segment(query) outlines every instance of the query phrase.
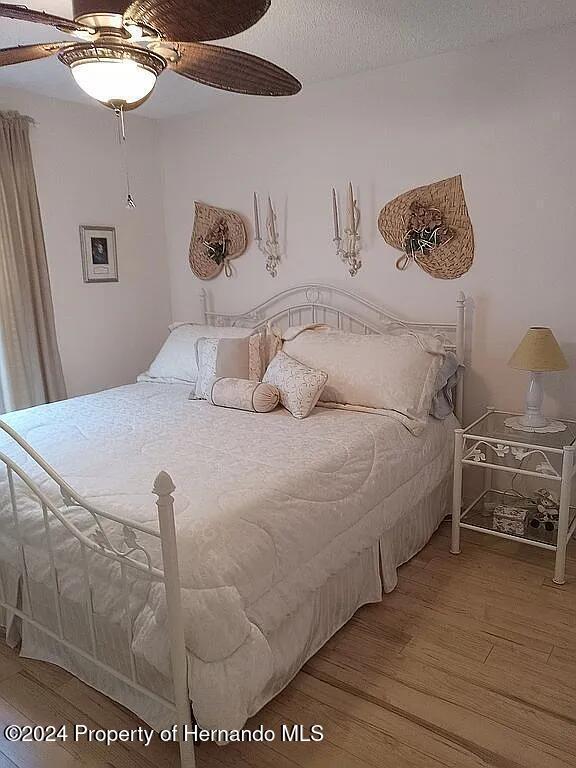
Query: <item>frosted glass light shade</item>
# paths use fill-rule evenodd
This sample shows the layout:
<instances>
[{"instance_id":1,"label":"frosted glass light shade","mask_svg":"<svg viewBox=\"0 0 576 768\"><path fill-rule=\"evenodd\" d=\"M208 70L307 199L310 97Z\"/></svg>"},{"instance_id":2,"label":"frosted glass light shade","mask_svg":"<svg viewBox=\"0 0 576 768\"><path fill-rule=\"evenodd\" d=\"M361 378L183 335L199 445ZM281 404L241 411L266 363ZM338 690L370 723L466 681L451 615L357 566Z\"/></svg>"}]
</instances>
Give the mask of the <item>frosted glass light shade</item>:
<instances>
[{"instance_id":1,"label":"frosted glass light shade","mask_svg":"<svg viewBox=\"0 0 576 768\"><path fill-rule=\"evenodd\" d=\"M75 80L81 89L91 97L103 103L120 102L130 105L145 99L151 92L155 85L157 77L155 73L135 61L128 59L94 59L85 61L79 61L72 66L72 73Z\"/></svg>"},{"instance_id":2,"label":"frosted glass light shade","mask_svg":"<svg viewBox=\"0 0 576 768\"><path fill-rule=\"evenodd\" d=\"M550 328L542 327L532 327L527 332L511 358L509 362L509 366L517 369L537 372L556 371L568 369L568 363Z\"/></svg>"}]
</instances>

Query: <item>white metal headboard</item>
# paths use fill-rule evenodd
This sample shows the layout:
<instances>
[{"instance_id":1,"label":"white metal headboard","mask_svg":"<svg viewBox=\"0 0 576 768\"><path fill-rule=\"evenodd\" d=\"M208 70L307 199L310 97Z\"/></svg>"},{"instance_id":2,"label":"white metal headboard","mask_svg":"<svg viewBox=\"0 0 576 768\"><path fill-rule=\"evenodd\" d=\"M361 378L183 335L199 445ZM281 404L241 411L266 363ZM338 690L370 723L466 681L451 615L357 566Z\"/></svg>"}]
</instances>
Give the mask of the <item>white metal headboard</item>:
<instances>
[{"instance_id":1,"label":"white metal headboard","mask_svg":"<svg viewBox=\"0 0 576 768\"><path fill-rule=\"evenodd\" d=\"M272 322L282 328L309 323L323 323L335 328L356 333L375 334L383 333L395 327L442 335L446 349L454 352L460 362L464 364L466 344L465 312L466 298L462 292L458 294L456 305L456 317L454 322L416 322L400 318L384 308L341 288L319 284L309 284L295 287L282 291L249 311L238 314L225 314L209 309L207 292L203 289L201 293L201 305L205 324L218 326L233 325L258 328ZM461 374L457 387L456 404L456 415L461 421L463 404L464 378Z\"/></svg>"}]
</instances>

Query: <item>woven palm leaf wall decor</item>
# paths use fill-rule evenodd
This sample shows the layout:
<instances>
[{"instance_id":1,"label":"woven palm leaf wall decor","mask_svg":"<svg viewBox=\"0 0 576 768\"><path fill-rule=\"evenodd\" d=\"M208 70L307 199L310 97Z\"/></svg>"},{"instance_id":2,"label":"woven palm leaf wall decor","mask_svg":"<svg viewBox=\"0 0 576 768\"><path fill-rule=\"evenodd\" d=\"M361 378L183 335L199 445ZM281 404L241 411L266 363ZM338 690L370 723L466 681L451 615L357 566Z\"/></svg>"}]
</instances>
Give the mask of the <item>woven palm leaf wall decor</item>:
<instances>
[{"instance_id":1,"label":"woven palm leaf wall decor","mask_svg":"<svg viewBox=\"0 0 576 768\"><path fill-rule=\"evenodd\" d=\"M232 273L230 261L238 257L246 250L247 242L246 229L243 221L239 215L232 211L211 206L195 201L195 214L193 231L189 251L189 263L194 274L200 279L207 280L214 278L223 270L229 278Z\"/></svg>"},{"instance_id":2,"label":"woven palm leaf wall decor","mask_svg":"<svg viewBox=\"0 0 576 768\"><path fill-rule=\"evenodd\" d=\"M396 267L403 271L413 261L432 277L443 279L454 279L460 277L470 269L474 258L474 234L463 191L461 176L459 175L405 192L388 203L380 212L378 223L379 231L386 242L404 254L396 260Z\"/></svg>"}]
</instances>

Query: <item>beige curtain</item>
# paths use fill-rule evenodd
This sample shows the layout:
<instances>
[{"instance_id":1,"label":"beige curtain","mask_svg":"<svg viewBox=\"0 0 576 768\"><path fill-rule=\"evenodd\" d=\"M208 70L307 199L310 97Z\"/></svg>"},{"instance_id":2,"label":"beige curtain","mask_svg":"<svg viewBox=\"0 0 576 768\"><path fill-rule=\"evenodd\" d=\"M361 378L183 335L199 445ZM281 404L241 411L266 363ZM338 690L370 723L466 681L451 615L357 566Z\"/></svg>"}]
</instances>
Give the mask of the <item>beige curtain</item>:
<instances>
[{"instance_id":1,"label":"beige curtain","mask_svg":"<svg viewBox=\"0 0 576 768\"><path fill-rule=\"evenodd\" d=\"M0 413L65 398L66 394L61 362L57 344L48 268L29 137L30 119L15 113L0 113Z\"/></svg>"}]
</instances>

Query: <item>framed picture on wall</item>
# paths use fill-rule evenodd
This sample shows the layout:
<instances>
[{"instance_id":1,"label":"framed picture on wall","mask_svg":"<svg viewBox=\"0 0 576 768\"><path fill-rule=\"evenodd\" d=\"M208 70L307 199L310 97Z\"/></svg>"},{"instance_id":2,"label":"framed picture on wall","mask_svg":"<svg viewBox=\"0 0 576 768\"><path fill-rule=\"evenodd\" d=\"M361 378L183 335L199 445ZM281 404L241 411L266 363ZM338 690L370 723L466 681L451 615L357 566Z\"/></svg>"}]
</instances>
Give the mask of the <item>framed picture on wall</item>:
<instances>
[{"instance_id":1,"label":"framed picture on wall","mask_svg":"<svg viewBox=\"0 0 576 768\"><path fill-rule=\"evenodd\" d=\"M118 282L118 268L115 227L111 227L80 225L80 232L84 283L111 282Z\"/></svg>"}]
</instances>

